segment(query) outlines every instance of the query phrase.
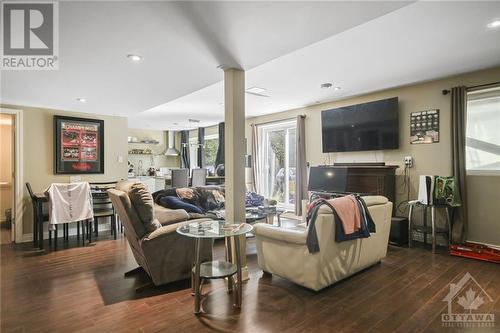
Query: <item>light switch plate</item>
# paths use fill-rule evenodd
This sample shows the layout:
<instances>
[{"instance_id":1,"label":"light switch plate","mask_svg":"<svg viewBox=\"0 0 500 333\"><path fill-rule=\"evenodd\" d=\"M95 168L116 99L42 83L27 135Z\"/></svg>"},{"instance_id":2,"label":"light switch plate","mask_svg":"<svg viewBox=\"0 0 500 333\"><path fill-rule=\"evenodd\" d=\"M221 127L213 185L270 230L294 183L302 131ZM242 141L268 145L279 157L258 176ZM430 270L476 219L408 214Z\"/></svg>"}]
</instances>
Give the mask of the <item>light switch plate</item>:
<instances>
[{"instance_id":1,"label":"light switch plate","mask_svg":"<svg viewBox=\"0 0 500 333\"><path fill-rule=\"evenodd\" d=\"M83 181L82 180L82 177L80 176L70 176L70 183L74 183Z\"/></svg>"}]
</instances>

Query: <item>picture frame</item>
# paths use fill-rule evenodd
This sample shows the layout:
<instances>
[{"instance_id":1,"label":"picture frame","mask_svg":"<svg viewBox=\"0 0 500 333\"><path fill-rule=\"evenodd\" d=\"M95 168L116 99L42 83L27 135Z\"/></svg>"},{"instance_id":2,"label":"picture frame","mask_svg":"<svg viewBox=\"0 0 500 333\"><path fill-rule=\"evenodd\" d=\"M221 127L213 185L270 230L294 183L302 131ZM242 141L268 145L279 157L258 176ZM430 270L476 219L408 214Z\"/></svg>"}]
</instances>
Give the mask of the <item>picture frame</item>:
<instances>
[{"instance_id":1,"label":"picture frame","mask_svg":"<svg viewBox=\"0 0 500 333\"><path fill-rule=\"evenodd\" d=\"M56 115L54 117L54 174L104 174L104 120L96 119L72 117Z\"/></svg>"},{"instance_id":2,"label":"picture frame","mask_svg":"<svg viewBox=\"0 0 500 333\"><path fill-rule=\"evenodd\" d=\"M433 110L428 110L416 112L412 112L410 115L410 144L427 144L438 143L440 140L440 109L431 109Z\"/></svg>"}]
</instances>

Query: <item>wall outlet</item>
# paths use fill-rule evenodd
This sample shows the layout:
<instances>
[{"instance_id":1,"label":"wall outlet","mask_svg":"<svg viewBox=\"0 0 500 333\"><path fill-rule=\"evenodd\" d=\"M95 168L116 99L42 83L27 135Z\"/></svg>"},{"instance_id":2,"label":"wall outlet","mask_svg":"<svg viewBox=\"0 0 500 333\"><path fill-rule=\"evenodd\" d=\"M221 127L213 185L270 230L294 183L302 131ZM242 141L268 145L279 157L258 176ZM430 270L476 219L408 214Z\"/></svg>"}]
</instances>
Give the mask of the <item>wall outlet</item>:
<instances>
[{"instance_id":1,"label":"wall outlet","mask_svg":"<svg viewBox=\"0 0 500 333\"><path fill-rule=\"evenodd\" d=\"M409 168L411 168L413 165L413 160L412 156L405 156L404 159L404 165Z\"/></svg>"}]
</instances>

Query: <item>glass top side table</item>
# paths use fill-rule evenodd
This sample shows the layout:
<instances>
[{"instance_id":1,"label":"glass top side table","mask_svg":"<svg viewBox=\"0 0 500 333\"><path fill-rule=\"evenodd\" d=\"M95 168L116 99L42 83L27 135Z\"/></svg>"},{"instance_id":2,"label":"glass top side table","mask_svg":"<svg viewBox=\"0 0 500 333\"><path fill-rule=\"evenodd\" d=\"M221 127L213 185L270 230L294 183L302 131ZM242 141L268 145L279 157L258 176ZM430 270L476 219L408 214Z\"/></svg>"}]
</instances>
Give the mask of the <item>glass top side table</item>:
<instances>
[{"instance_id":1,"label":"glass top side table","mask_svg":"<svg viewBox=\"0 0 500 333\"><path fill-rule=\"evenodd\" d=\"M195 238L195 258L192 273L192 288L195 299L194 306L194 313L198 315L201 311L201 287L204 279L228 278L228 288L229 292L234 291L234 305L239 308L241 307L242 295L242 276L239 235L240 236L252 231L253 227L246 223L229 224L224 221L206 221L202 222L194 222L184 226L177 228L177 233L187 237ZM225 261L212 261L200 263L200 243L204 239L229 238L233 237L236 257L236 264ZM228 248L227 251L231 254L231 239L226 242Z\"/></svg>"}]
</instances>

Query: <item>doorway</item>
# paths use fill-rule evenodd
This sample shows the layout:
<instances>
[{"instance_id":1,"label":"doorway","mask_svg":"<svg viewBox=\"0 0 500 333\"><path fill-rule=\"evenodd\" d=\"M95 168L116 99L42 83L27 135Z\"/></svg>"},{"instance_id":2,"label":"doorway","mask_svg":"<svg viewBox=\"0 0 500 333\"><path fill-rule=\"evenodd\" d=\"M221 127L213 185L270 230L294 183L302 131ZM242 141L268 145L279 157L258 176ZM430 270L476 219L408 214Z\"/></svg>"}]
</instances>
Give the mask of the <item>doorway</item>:
<instances>
[{"instance_id":1,"label":"doorway","mask_svg":"<svg viewBox=\"0 0 500 333\"><path fill-rule=\"evenodd\" d=\"M275 199L279 206L290 209L294 206L295 201L296 159L296 120L277 122L259 126L260 147L262 147L260 154L261 169L263 173L260 186L263 192L264 197Z\"/></svg>"},{"instance_id":2,"label":"doorway","mask_svg":"<svg viewBox=\"0 0 500 333\"><path fill-rule=\"evenodd\" d=\"M14 173L14 155L15 133L15 115L2 113L0 115L0 244L6 244L11 243L14 239L13 217L14 205L14 188L15 184Z\"/></svg>"},{"instance_id":3,"label":"doorway","mask_svg":"<svg viewBox=\"0 0 500 333\"><path fill-rule=\"evenodd\" d=\"M5 200L11 208L10 216L5 216L5 208L0 206L0 219L2 222L0 229L2 232L2 241L20 243L28 240L23 238L23 199L24 195L23 174L23 114L22 110L14 109L0 108L0 117L1 144L0 151L2 161L0 165L1 171L1 181L6 190L5 198L2 192L0 201ZM6 220L10 217L10 223ZM6 166L4 173L4 162ZM4 219L7 223L3 225ZM8 144L3 142L10 142ZM3 157L5 153L6 158Z\"/></svg>"}]
</instances>

